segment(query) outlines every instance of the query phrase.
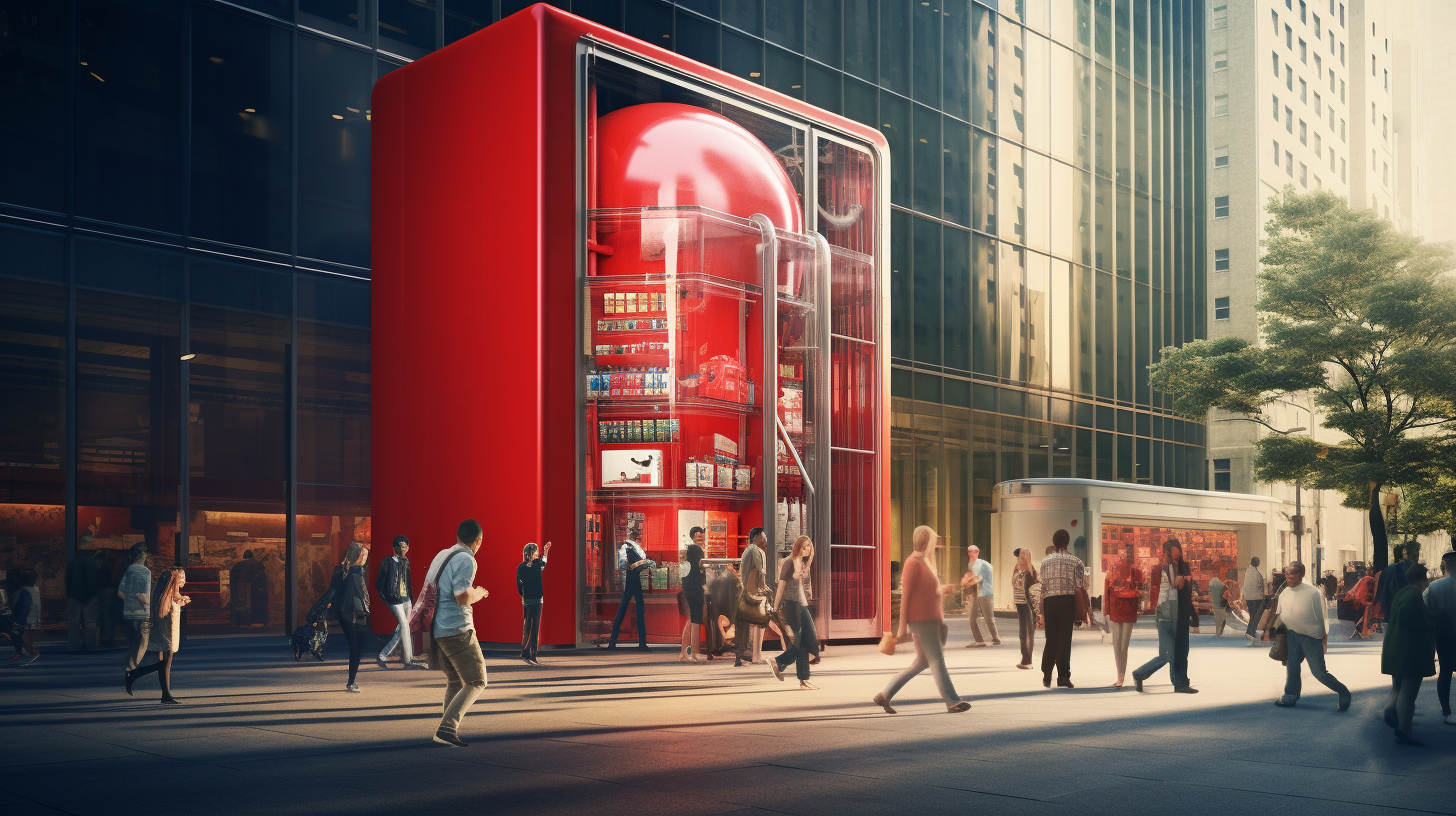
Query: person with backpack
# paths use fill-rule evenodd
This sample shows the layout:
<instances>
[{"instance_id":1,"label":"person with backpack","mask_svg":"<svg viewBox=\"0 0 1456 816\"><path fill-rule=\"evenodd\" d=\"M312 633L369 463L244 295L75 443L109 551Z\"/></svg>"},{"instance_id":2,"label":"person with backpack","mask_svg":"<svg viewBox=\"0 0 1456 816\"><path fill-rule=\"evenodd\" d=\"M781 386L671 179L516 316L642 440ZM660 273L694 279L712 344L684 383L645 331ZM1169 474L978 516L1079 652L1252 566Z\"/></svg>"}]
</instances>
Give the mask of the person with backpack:
<instances>
[{"instance_id":1,"label":"person with backpack","mask_svg":"<svg viewBox=\"0 0 1456 816\"><path fill-rule=\"evenodd\" d=\"M473 627L472 606L490 595L486 589L472 584L476 570L475 555L483 543L483 529L477 520L467 519L458 526L456 545L436 555L426 576L426 590L422 593L420 623L428 620L430 636L429 667L443 669L447 680L443 712L433 739L436 743L456 747L466 747L467 743L458 736L458 729L465 715L486 688L486 670L482 653Z\"/></svg>"},{"instance_id":2,"label":"person with backpack","mask_svg":"<svg viewBox=\"0 0 1456 816\"><path fill-rule=\"evenodd\" d=\"M521 598L523 613L523 629L521 659L531 665L541 665L537 658L544 591L543 586L543 574L552 544L548 541L542 550L534 542L524 545L522 563L518 565L516 574L518 592Z\"/></svg>"},{"instance_id":3,"label":"person with backpack","mask_svg":"<svg viewBox=\"0 0 1456 816\"><path fill-rule=\"evenodd\" d=\"M352 693L361 692L356 680L361 654L361 627L368 633L367 623L369 610L369 603L364 581L364 565L367 561L369 548L356 540L350 544L341 563L335 567L327 594L330 608L337 620L349 646L349 673L345 691Z\"/></svg>"},{"instance_id":4,"label":"person with backpack","mask_svg":"<svg viewBox=\"0 0 1456 816\"><path fill-rule=\"evenodd\" d=\"M401 650L402 665L407 668L424 668L414 661L413 640L408 621L412 612L410 565L407 556L410 541L405 535L397 535L392 543L394 554L381 562L376 583L376 588L382 600L386 603L398 622L395 632L375 659L381 668L387 668L387 660L397 647Z\"/></svg>"}]
</instances>

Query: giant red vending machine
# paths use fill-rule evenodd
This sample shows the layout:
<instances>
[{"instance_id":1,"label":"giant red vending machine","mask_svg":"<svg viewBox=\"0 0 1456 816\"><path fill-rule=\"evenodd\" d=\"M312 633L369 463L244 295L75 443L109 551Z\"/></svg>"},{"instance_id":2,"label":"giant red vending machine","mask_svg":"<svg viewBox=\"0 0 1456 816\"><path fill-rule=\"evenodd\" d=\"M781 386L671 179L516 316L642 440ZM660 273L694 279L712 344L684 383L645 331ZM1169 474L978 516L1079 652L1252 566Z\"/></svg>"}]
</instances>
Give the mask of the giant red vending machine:
<instances>
[{"instance_id":1,"label":"giant red vending machine","mask_svg":"<svg viewBox=\"0 0 1456 816\"><path fill-rule=\"evenodd\" d=\"M888 150L879 132L553 8L539 4L380 79L373 96L373 524L381 541L410 536L416 584L463 518L477 518L486 529L476 580L492 594L474 608L477 633L487 643L519 640L521 613L513 577L525 542L554 543L546 573L542 644L578 645L604 642L624 589L615 550L627 538L640 542L657 566L641 575L649 641L677 642L684 620L676 602L690 530L704 527L707 555L720 571L742 552L751 528L764 528L777 558L802 534L816 542L813 589L821 638L876 637L889 621L887 354ZM635 615L628 614L621 640L636 641ZM393 626L381 610L376 629Z\"/></svg>"}]
</instances>

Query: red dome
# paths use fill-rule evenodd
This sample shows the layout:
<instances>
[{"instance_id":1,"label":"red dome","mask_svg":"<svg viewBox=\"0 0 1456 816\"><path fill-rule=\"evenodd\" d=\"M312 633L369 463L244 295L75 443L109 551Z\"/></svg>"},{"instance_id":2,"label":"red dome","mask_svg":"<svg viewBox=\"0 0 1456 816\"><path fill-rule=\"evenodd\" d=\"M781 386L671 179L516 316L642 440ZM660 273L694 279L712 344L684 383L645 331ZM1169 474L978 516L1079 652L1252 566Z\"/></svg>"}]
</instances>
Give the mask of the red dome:
<instances>
[{"instance_id":1,"label":"red dome","mask_svg":"<svg viewBox=\"0 0 1456 816\"><path fill-rule=\"evenodd\" d=\"M598 182L598 208L699 205L746 219L759 212L767 216L776 227L795 232L803 232L803 216L798 196L785 170L770 150L742 126L707 109L676 103L647 103L620 109L601 118L597 124Z\"/></svg>"}]
</instances>

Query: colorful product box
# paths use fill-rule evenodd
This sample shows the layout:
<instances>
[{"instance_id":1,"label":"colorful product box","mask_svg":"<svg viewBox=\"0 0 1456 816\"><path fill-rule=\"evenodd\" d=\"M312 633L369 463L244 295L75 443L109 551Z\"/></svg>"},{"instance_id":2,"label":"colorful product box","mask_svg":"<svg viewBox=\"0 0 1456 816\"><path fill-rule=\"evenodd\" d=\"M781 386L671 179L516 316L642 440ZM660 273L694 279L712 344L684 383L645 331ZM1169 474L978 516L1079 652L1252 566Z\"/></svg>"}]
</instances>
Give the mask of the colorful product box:
<instances>
[{"instance_id":1,"label":"colorful product box","mask_svg":"<svg viewBox=\"0 0 1456 816\"><path fill-rule=\"evenodd\" d=\"M746 492L751 490L752 480L752 467L741 465L734 468L733 490Z\"/></svg>"}]
</instances>

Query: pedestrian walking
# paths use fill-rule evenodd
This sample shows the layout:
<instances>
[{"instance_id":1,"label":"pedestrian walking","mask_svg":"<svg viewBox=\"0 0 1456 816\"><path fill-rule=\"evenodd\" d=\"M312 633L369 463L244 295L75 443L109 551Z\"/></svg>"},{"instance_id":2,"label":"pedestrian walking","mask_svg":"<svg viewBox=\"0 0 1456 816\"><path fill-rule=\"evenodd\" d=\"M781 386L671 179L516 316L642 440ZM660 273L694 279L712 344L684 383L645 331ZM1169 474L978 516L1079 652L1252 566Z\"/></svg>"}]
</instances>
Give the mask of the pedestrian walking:
<instances>
[{"instance_id":1,"label":"pedestrian walking","mask_svg":"<svg viewBox=\"0 0 1456 816\"><path fill-rule=\"evenodd\" d=\"M1326 670L1325 658L1328 648L1327 604L1320 587L1304 580L1306 568L1300 561L1294 561L1285 567L1286 582L1284 590L1278 595L1276 612L1286 632L1287 641L1286 680L1283 695L1274 702L1279 707L1293 707L1300 698L1302 677L1301 662L1307 662L1313 677L1338 695L1337 710L1342 711L1348 710L1351 700L1351 691Z\"/></svg>"},{"instance_id":2,"label":"pedestrian walking","mask_svg":"<svg viewBox=\"0 0 1456 816\"><path fill-rule=\"evenodd\" d=\"M1014 605L1017 612L1021 653L1021 659L1016 668L1027 670L1031 670L1036 630L1035 599L1031 591L1039 582L1039 576L1032 562L1030 548L1016 548L1013 554L1017 560L1013 573L1012 588Z\"/></svg>"},{"instance_id":3,"label":"pedestrian walking","mask_svg":"<svg viewBox=\"0 0 1456 816\"><path fill-rule=\"evenodd\" d=\"M1113 554L1114 561L1105 578L1104 593L1117 674L1117 679L1112 687L1119 688L1124 687L1130 639L1137 621L1138 609L1145 583L1145 576L1136 566L1134 549L1129 546L1125 552Z\"/></svg>"},{"instance_id":4,"label":"pedestrian walking","mask_svg":"<svg viewBox=\"0 0 1456 816\"><path fill-rule=\"evenodd\" d=\"M651 568L656 563L649 559L638 541L641 536L640 528L634 527L628 531L628 538L619 545L617 551L617 568L623 576L623 591L612 627L608 649L615 650L629 601L635 604L635 613L640 651L648 651L644 596L641 584L643 571Z\"/></svg>"},{"instance_id":5,"label":"pedestrian walking","mask_svg":"<svg viewBox=\"0 0 1456 816\"><path fill-rule=\"evenodd\" d=\"M1256 556L1250 559L1250 565L1244 576L1241 592L1250 620L1245 633L1248 646L1254 646L1258 641L1258 627L1267 599L1265 578L1259 570L1260 559Z\"/></svg>"},{"instance_id":6,"label":"pedestrian walking","mask_svg":"<svg viewBox=\"0 0 1456 816\"><path fill-rule=\"evenodd\" d=\"M1412 736L1411 727L1415 704L1423 678L1436 675L1434 656L1435 642L1422 595L1429 584L1426 566L1412 562L1399 576L1405 583L1392 598L1382 649L1381 672L1392 677L1392 690L1388 701L1382 712L1383 720L1393 728L1397 743L1418 746L1424 745Z\"/></svg>"},{"instance_id":7,"label":"pedestrian walking","mask_svg":"<svg viewBox=\"0 0 1456 816\"><path fill-rule=\"evenodd\" d=\"M1227 600L1225 596L1225 586L1220 576L1216 575L1209 581L1208 593L1214 625L1214 633L1216 637L1221 637L1225 627L1229 611Z\"/></svg>"},{"instance_id":8,"label":"pedestrian walking","mask_svg":"<svg viewBox=\"0 0 1456 816\"><path fill-rule=\"evenodd\" d=\"M763 528L755 527L749 533L749 544L740 557L739 571L742 583L742 596L746 599L760 598L766 588L766 561L765 550L767 539ZM740 620L735 623L737 652L734 667L742 666L745 662L753 664L761 660L761 647L765 628Z\"/></svg>"},{"instance_id":9,"label":"pedestrian walking","mask_svg":"<svg viewBox=\"0 0 1456 816\"><path fill-rule=\"evenodd\" d=\"M464 748L468 744L458 736L458 731L465 715L486 688L486 667L473 625L472 606L490 595L487 589L472 584L477 568L475 557L483 541L483 529L477 521L468 518L457 527L457 544L436 556L426 577L426 584L434 582L437 589L436 607L431 628L430 665L444 670L447 681L442 715L433 739L436 743Z\"/></svg>"},{"instance_id":10,"label":"pedestrian walking","mask_svg":"<svg viewBox=\"0 0 1456 816\"><path fill-rule=\"evenodd\" d=\"M942 649L944 627L943 598L954 588L949 585L942 586L932 567L934 552L941 540L929 526L916 527L912 535L913 552L906 560L901 572L901 592L900 621L894 641L903 642L908 633L913 639L915 654L913 661L890 681L883 691L875 695L872 701L890 715L897 712L890 704L894 697L912 678L929 668L934 676L937 688L949 713L960 713L970 709L970 704L959 699L946 667Z\"/></svg>"},{"instance_id":11,"label":"pedestrian walking","mask_svg":"<svg viewBox=\"0 0 1456 816\"><path fill-rule=\"evenodd\" d=\"M1182 557L1181 544L1175 539L1168 539L1163 546L1164 561L1153 580L1152 595L1157 598L1156 619L1159 637L1159 654L1133 672L1134 685L1139 692L1143 691L1143 684L1151 675L1166 665L1170 666L1170 675L1176 693L1197 693L1188 677L1189 632L1191 627L1196 627L1197 620L1192 603L1190 566Z\"/></svg>"},{"instance_id":12,"label":"pedestrian walking","mask_svg":"<svg viewBox=\"0 0 1456 816\"><path fill-rule=\"evenodd\" d=\"M39 627L41 603L39 591L36 585L36 575L33 571L23 570L19 572L19 587L11 604L11 610L14 628L9 634L15 652L10 661L25 659L20 665L28 665L38 659L39 653L33 643L30 632Z\"/></svg>"},{"instance_id":13,"label":"pedestrian walking","mask_svg":"<svg viewBox=\"0 0 1456 816\"><path fill-rule=\"evenodd\" d=\"M689 534L691 541L683 558L689 567L688 573L681 578L681 591L688 610L688 619L683 628L679 660L696 662L700 659L699 648L702 637L700 628L703 624L706 599L706 576L700 563L706 554L703 545L705 530L701 527L693 527Z\"/></svg>"},{"instance_id":14,"label":"pedestrian walking","mask_svg":"<svg viewBox=\"0 0 1456 816\"><path fill-rule=\"evenodd\" d=\"M406 536L398 534L392 542L393 554L381 561L376 582L376 590L398 621L395 632L375 659L381 668L387 668L387 661L396 649L400 649L402 665L407 668L424 668L415 660L413 638L409 629L408 621L413 609L411 594L412 586L410 564L407 555L410 543Z\"/></svg>"},{"instance_id":15,"label":"pedestrian walking","mask_svg":"<svg viewBox=\"0 0 1456 816\"><path fill-rule=\"evenodd\" d=\"M523 549L523 560L516 570L517 588L521 599L523 614L522 644L521 659L526 663L538 666L539 634L544 599L543 576L552 544L548 541L542 550L533 542L526 544Z\"/></svg>"},{"instance_id":16,"label":"pedestrian walking","mask_svg":"<svg viewBox=\"0 0 1456 816\"><path fill-rule=\"evenodd\" d=\"M793 543L789 557L780 565L773 607L781 609L792 630L792 644L775 658L766 660L775 677L782 682L784 669L792 662L795 666L800 690L814 690L818 688L810 682L810 660L817 647L817 634L804 589L803 577L809 574L813 556L813 545L809 536L800 535Z\"/></svg>"},{"instance_id":17,"label":"pedestrian walking","mask_svg":"<svg viewBox=\"0 0 1456 816\"><path fill-rule=\"evenodd\" d=\"M132 696L134 683L143 676L154 673L158 675L161 692L160 704L177 705L181 703L171 693L170 674L175 655L181 648L181 610L192 600L181 592L186 582L185 569L179 567L160 575L151 605L154 615L147 647L147 651L159 653L156 662L127 672L125 676L125 691Z\"/></svg>"},{"instance_id":18,"label":"pedestrian walking","mask_svg":"<svg viewBox=\"0 0 1456 816\"><path fill-rule=\"evenodd\" d=\"M965 598L964 602L973 639L972 643L967 644L967 648L988 646L977 623L977 617L983 618L991 639L991 646L1002 644L994 620L994 594L993 571L991 564L981 559L979 546L973 545L968 550L969 563L960 583Z\"/></svg>"},{"instance_id":19,"label":"pedestrian walking","mask_svg":"<svg viewBox=\"0 0 1456 816\"><path fill-rule=\"evenodd\" d=\"M1390 620L1395 595L1403 588L1409 584L1408 571L1419 562L1419 543L1413 539L1401 546L1397 547L1396 561L1380 572L1377 587L1377 603L1386 620Z\"/></svg>"},{"instance_id":20,"label":"pedestrian walking","mask_svg":"<svg viewBox=\"0 0 1456 816\"><path fill-rule=\"evenodd\" d=\"M1045 620L1046 642L1043 649L1041 664L1044 687L1051 688L1053 667L1057 670L1057 686L1067 688L1073 688L1070 669L1070 655L1076 608L1076 593L1080 590L1085 591L1085 566L1081 560L1067 551L1070 541L1070 534L1063 529L1055 532L1052 539L1053 552L1044 558L1039 569L1042 587L1042 607Z\"/></svg>"},{"instance_id":21,"label":"pedestrian walking","mask_svg":"<svg viewBox=\"0 0 1456 816\"><path fill-rule=\"evenodd\" d=\"M1441 557L1444 576L1432 582L1426 591L1424 598L1439 661L1439 670L1437 676L1437 692L1445 724L1456 725L1456 717L1452 713L1450 698L1452 676L1456 669L1456 552L1447 552Z\"/></svg>"},{"instance_id":22,"label":"pedestrian walking","mask_svg":"<svg viewBox=\"0 0 1456 816\"><path fill-rule=\"evenodd\" d=\"M99 641L99 579L101 551L78 550L67 566L66 575L66 603L68 623L68 652L98 649Z\"/></svg>"},{"instance_id":23,"label":"pedestrian walking","mask_svg":"<svg viewBox=\"0 0 1456 816\"><path fill-rule=\"evenodd\" d=\"M335 616L346 639L349 649L349 671L345 691L353 693L361 692L356 680L361 654L361 634L368 632L369 599L365 586L365 566L370 549L357 540L349 545L342 561L335 567L327 593L329 600L327 607Z\"/></svg>"},{"instance_id":24,"label":"pedestrian walking","mask_svg":"<svg viewBox=\"0 0 1456 816\"><path fill-rule=\"evenodd\" d=\"M129 550L130 562L119 583L117 592L122 602L122 618L127 640L127 664L124 671L129 672L138 668L147 650L151 627L151 572L146 566L147 550L145 544L137 543Z\"/></svg>"}]
</instances>

